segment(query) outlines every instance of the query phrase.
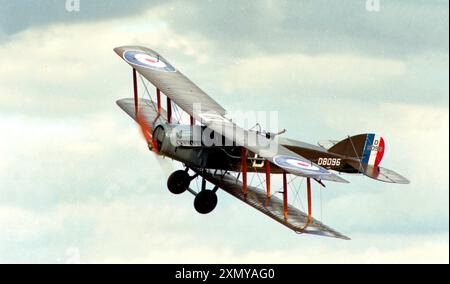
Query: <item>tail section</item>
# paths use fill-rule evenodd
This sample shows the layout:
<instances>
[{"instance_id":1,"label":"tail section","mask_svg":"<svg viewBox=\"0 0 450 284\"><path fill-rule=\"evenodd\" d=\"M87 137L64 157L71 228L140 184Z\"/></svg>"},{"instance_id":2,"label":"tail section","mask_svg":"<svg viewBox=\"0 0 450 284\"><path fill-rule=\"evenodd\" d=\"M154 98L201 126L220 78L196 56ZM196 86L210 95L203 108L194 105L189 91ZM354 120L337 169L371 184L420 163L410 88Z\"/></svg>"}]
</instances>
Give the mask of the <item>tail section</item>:
<instances>
[{"instance_id":1,"label":"tail section","mask_svg":"<svg viewBox=\"0 0 450 284\"><path fill-rule=\"evenodd\" d=\"M329 152L345 156L353 159L349 159L345 162L361 173L373 179L385 182L392 183L408 184L409 180L397 173L393 171L379 166L385 151L385 141L381 136L374 134L362 134L353 136L338 142L328 149Z\"/></svg>"},{"instance_id":2,"label":"tail section","mask_svg":"<svg viewBox=\"0 0 450 284\"><path fill-rule=\"evenodd\" d=\"M366 165L377 167L380 163L383 157L385 148L385 144L384 140L381 136L374 134L362 134L353 136L343 140L337 143L329 149L330 152L342 155L353 158L358 158L363 166L368 166Z\"/></svg>"}]
</instances>

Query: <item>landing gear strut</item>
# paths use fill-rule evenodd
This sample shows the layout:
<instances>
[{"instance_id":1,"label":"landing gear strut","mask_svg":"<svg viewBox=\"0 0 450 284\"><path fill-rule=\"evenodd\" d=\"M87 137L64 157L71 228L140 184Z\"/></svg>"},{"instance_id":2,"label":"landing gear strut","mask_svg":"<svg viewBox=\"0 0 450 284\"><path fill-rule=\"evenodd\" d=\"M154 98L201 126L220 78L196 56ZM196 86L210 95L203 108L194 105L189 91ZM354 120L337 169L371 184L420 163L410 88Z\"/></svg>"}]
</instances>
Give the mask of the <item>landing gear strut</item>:
<instances>
[{"instance_id":1,"label":"landing gear strut","mask_svg":"<svg viewBox=\"0 0 450 284\"><path fill-rule=\"evenodd\" d=\"M189 188L190 182L200 175L197 173L191 177L188 172L189 170L187 167L186 170L178 170L172 173L169 177L167 181L167 186L170 192L177 195L188 191L195 195L194 203L194 207L197 212L201 214L207 214L213 211L217 205L218 199L216 193L219 187L215 186L212 190L206 190L206 181L203 177L202 182L202 187L200 192L196 192Z\"/></svg>"}]
</instances>

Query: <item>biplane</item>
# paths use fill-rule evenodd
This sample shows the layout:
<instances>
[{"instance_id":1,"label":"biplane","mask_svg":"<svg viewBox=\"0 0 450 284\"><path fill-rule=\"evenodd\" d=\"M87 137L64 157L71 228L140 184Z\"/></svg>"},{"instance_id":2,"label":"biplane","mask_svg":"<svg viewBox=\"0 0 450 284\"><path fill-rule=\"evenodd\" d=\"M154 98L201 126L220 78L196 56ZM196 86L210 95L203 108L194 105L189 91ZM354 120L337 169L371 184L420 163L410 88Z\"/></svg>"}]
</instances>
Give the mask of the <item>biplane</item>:
<instances>
[{"instance_id":1,"label":"biplane","mask_svg":"<svg viewBox=\"0 0 450 284\"><path fill-rule=\"evenodd\" d=\"M283 137L284 131L274 133L258 129L245 129L237 125L228 117L225 109L172 65L158 53L148 48L137 46L124 46L113 49L132 68L133 88L133 97L117 100L118 106L137 122L150 149L155 154L181 162L184 168L173 172L168 178L167 183L168 190L175 195L190 191L194 196L194 206L197 212L204 214L212 212L216 207L218 200L216 192L220 189L235 197L296 232L345 239L349 238L327 226L312 216L311 188L313 181L324 188L326 182L349 183L339 173L361 174L382 182L404 184L410 183L407 179L393 171L379 166L385 151L385 142L381 136L372 133L350 136L340 141L332 140L320 142L315 145ZM303 212L288 202L288 175L294 175L306 179L307 213ZM144 86L147 92L151 83L155 89L154 98L146 99L139 97L138 82L138 75L148 83ZM281 175L282 190L279 197L271 192L273 175ZM189 123L183 124L173 118L174 107L182 109L189 118ZM266 179L259 186L253 186L249 184L247 176L252 173L262 174ZM192 189L191 184L194 179L201 179L201 187L197 191ZM164 109L162 105L163 94L166 100Z\"/></svg>"}]
</instances>

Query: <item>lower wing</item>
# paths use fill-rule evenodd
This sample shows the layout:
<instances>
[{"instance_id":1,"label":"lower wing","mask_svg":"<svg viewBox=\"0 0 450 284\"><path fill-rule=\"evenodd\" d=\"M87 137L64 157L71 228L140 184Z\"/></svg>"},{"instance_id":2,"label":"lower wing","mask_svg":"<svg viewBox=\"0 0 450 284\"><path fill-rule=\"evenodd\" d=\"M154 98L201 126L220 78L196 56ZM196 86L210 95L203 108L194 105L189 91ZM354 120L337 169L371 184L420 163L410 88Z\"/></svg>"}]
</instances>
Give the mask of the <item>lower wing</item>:
<instances>
[{"instance_id":1,"label":"lower wing","mask_svg":"<svg viewBox=\"0 0 450 284\"><path fill-rule=\"evenodd\" d=\"M288 216L286 220L284 218L283 201L277 197L272 195L268 200L264 191L252 186L247 186L247 192L245 195L242 191L242 184L240 181L228 174L224 175L214 174L214 171L209 170L205 171L195 171L200 175L213 184L219 187L226 192L249 205L292 230L298 233L303 233L349 240L350 238L334 230L313 218L311 222L308 225L308 215L290 204L288 207Z\"/></svg>"}]
</instances>

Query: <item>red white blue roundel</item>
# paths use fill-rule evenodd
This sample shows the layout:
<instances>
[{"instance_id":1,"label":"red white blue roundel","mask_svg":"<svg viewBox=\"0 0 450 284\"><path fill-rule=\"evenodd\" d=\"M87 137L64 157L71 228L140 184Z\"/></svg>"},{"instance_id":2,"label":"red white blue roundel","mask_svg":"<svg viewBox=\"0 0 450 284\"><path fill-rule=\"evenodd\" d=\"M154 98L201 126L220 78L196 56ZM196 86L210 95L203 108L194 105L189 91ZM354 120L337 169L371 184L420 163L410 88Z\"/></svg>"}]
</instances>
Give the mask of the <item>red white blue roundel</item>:
<instances>
[{"instance_id":1,"label":"red white blue roundel","mask_svg":"<svg viewBox=\"0 0 450 284\"><path fill-rule=\"evenodd\" d=\"M315 165L310 162L299 159L298 158L284 155L274 156L273 160L275 164L283 168L295 170L299 170L304 171L304 170L309 171L320 173L326 173L326 170Z\"/></svg>"},{"instance_id":2,"label":"red white blue roundel","mask_svg":"<svg viewBox=\"0 0 450 284\"><path fill-rule=\"evenodd\" d=\"M175 68L168 63L164 61L161 57L153 56L147 53L140 51L125 51L123 55L124 59L130 64L159 71L168 72L176 72Z\"/></svg>"}]
</instances>

